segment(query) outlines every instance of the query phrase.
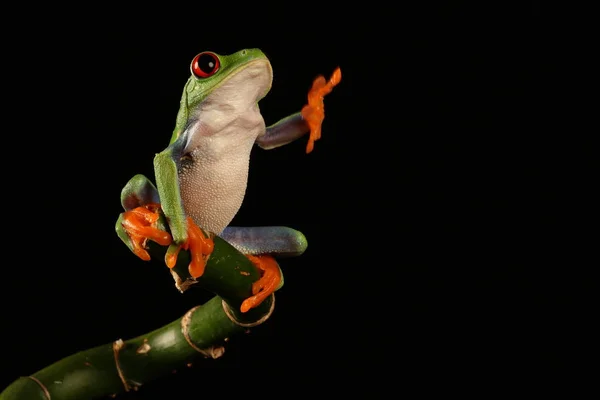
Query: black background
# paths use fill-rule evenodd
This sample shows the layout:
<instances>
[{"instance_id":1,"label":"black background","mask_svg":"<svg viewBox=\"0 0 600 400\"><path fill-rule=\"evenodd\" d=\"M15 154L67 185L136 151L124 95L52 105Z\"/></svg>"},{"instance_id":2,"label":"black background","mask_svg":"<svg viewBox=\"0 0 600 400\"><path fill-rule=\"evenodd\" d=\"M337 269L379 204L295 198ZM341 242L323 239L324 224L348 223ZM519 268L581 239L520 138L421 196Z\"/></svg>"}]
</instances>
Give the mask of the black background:
<instances>
[{"instance_id":1,"label":"black background","mask_svg":"<svg viewBox=\"0 0 600 400\"><path fill-rule=\"evenodd\" d=\"M313 77L342 68L343 80L327 98L323 136L311 154L304 155L305 139L273 151L254 150L246 199L234 225L287 225L305 233L310 247L302 257L281 261L286 280L271 320L247 334L232 340L223 358L181 371L121 397L128 399L181 398L190 391L206 391L205 384L228 381L227 390L250 378L256 391L269 391L269 379L306 390L313 382L322 382L321 391L336 390L340 385L369 388L373 392L392 384L425 381L434 386L447 377L462 388L483 377L505 382L537 373L576 369L576 359L586 355L587 319L580 316L593 282L587 277L593 264L584 256L595 242L574 226L588 216L592 147L549 135L543 125L541 74L552 69L551 60L543 59L536 2L516 6L481 7L469 4L408 8L305 5L294 8L257 6L251 9L192 3L179 7L145 8L133 13L120 9L49 10L26 16L8 45L6 63L20 78L6 78L6 86L17 90L5 119L13 123L5 138L4 198L9 225L2 289L3 342L14 354L7 357L0 387L70 354L120 338L128 339L164 325L211 297L200 289L181 295L176 291L166 268L159 259L146 264L131 254L114 233L122 186L137 172L153 177L152 158L168 144L192 57L204 49L226 54L248 47L260 47L270 59L274 70L273 87L260 106L267 124L302 108Z\"/></svg>"}]
</instances>

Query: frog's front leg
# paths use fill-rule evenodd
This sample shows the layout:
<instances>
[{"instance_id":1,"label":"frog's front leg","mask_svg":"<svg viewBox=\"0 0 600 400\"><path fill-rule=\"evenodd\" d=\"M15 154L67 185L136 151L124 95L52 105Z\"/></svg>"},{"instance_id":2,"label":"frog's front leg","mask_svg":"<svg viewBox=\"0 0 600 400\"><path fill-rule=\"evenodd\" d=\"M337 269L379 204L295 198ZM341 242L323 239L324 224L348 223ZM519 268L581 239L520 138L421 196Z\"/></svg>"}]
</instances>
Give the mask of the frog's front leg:
<instances>
[{"instance_id":1,"label":"frog's front leg","mask_svg":"<svg viewBox=\"0 0 600 400\"><path fill-rule=\"evenodd\" d=\"M147 241L151 240L163 246L169 246L165 256L165 262L169 268L173 268L176 263L178 254L181 249L189 250L192 256L192 260L189 266L189 272L192 277L197 278L203 274L205 265L204 256L211 253L213 248L213 243L188 216L185 220L185 238L179 243L175 243L171 234L167 231L168 227L161 221L162 207L158 190L149 179L142 175L135 175L124 187L121 194L121 202L125 212L121 213L117 221L115 228L118 235L134 254L146 261L150 260L150 256L147 250Z\"/></svg>"},{"instance_id":2,"label":"frog's front leg","mask_svg":"<svg viewBox=\"0 0 600 400\"><path fill-rule=\"evenodd\" d=\"M289 143L299 138L308 133L310 134L306 149L306 153L310 153L314 147L314 142L321 138L321 126L325 116L324 107L324 96L331 92L336 85L341 81L341 69L337 67L328 81L322 76L318 76L313 82L313 84L308 94L307 104L302 108L301 112L296 113L280 120L266 129L266 133L257 139L257 144L264 149L272 149Z\"/></svg>"},{"instance_id":3,"label":"frog's front leg","mask_svg":"<svg viewBox=\"0 0 600 400\"><path fill-rule=\"evenodd\" d=\"M122 190L121 195L121 202L125 212L121 213L117 221L115 228L118 235L134 254L146 261L151 259L146 249L146 244L147 240L151 240L159 244L166 246L172 243L171 235L159 224L160 214L160 203L157 189L148 178L143 175L138 174L133 177L125 186Z\"/></svg>"},{"instance_id":4,"label":"frog's front leg","mask_svg":"<svg viewBox=\"0 0 600 400\"><path fill-rule=\"evenodd\" d=\"M193 219L184 212L179 183L178 168L184 146L184 140L177 140L166 149L154 157L154 165L158 195L161 201L161 208L168 222L171 235L173 239L165 255L165 262L170 269L176 265L178 255L181 249L189 250L191 259L188 269L191 276L197 278L203 275L205 267L205 258L213 252L214 242L208 235L204 233Z\"/></svg>"},{"instance_id":5,"label":"frog's front leg","mask_svg":"<svg viewBox=\"0 0 600 400\"><path fill-rule=\"evenodd\" d=\"M263 227L228 227L219 235L239 251L247 256L250 260L261 272L261 278L253 284L252 291L253 295L244 301L241 306L241 311L246 312L262 303L267 297L283 285L283 275L274 257L284 257L299 256L306 250L307 244L305 236L299 231L284 226L267 226Z\"/></svg>"}]
</instances>

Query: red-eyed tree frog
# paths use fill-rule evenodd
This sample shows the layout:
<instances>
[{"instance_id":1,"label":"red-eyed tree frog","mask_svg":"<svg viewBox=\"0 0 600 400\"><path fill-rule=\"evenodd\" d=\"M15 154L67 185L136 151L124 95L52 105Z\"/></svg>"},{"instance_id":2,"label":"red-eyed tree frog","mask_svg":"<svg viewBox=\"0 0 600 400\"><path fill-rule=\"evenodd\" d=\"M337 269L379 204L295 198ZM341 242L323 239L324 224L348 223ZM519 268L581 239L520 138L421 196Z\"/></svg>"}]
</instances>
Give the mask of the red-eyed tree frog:
<instances>
[{"instance_id":1,"label":"red-eyed tree frog","mask_svg":"<svg viewBox=\"0 0 600 400\"><path fill-rule=\"evenodd\" d=\"M267 127L259 110L258 103L270 90L272 82L272 67L264 53L258 49L245 49L229 55L222 55L209 51L201 52L193 58L190 68L191 75L184 87L173 133L167 148L154 157L155 185L143 175L136 175L126 184L121 193L121 202L124 210L116 226L117 231L125 231L129 240L125 243L142 260L150 260L146 245L148 239L168 247L165 257L167 267L174 268L179 251L183 248L190 251L191 259L189 270L191 277L198 278L204 273L205 257L212 252L213 243L206 231L220 236L248 257L261 272L261 277L253 286L253 295L242 303L241 311L245 312L258 305L280 286L283 278L273 255L300 255L308 245L303 234L288 227L232 227L228 226L240 208L246 191L250 153L255 144L264 149L271 149L291 142L309 133L306 153L313 151L314 141L320 138L324 111L323 98L341 81L341 72L338 67L328 81L322 76L316 77L308 94L308 103L302 110ZM170 232L159 229L156 225L161 211L165 216Z\"/></svg>"}]
</instances>

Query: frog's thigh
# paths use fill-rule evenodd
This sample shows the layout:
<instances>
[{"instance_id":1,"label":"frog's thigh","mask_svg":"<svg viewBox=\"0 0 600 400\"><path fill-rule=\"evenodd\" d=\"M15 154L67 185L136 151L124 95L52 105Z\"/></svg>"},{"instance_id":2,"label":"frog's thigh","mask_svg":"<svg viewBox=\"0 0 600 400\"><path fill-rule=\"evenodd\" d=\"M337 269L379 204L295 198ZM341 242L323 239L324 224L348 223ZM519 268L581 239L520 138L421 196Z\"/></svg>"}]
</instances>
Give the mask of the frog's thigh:
<instances>
[{"instance_id":1,"label":"frog's thigh","mask_svg":"<svg viewBox=\"0 0 600 400\"><path fill-rule=\"evenodd\" d=\"M259 254L272 254L277 257L288 257L301 255L306 249L307 245L307 241L304 235L300 232L291 228L280 226L266 226L262 227L227 227L219 236L225 240L242 253L254 255Z\"/></svg>"}]
</instances>

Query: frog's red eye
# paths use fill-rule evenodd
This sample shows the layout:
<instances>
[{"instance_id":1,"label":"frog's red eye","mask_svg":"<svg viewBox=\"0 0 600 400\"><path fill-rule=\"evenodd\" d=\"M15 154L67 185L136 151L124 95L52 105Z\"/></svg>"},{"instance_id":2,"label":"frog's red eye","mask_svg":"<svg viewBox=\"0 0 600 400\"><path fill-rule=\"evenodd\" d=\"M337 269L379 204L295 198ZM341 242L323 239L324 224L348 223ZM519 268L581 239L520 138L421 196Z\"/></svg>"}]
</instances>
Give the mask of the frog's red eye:
<instances>
[{"instance_id":1,"label":"frog's red eye","mask_svg":"<svg viewBox=\"0 0 600 400\"><path fill-rule=\"evenodd\" d=\"M217 55L211 52L203 52L195 56L191 64L191 71L196 77L201 78L206 78L211 76L219 70L220 64L219 57L218 59Z\"/></svg>"}]
</instances>

